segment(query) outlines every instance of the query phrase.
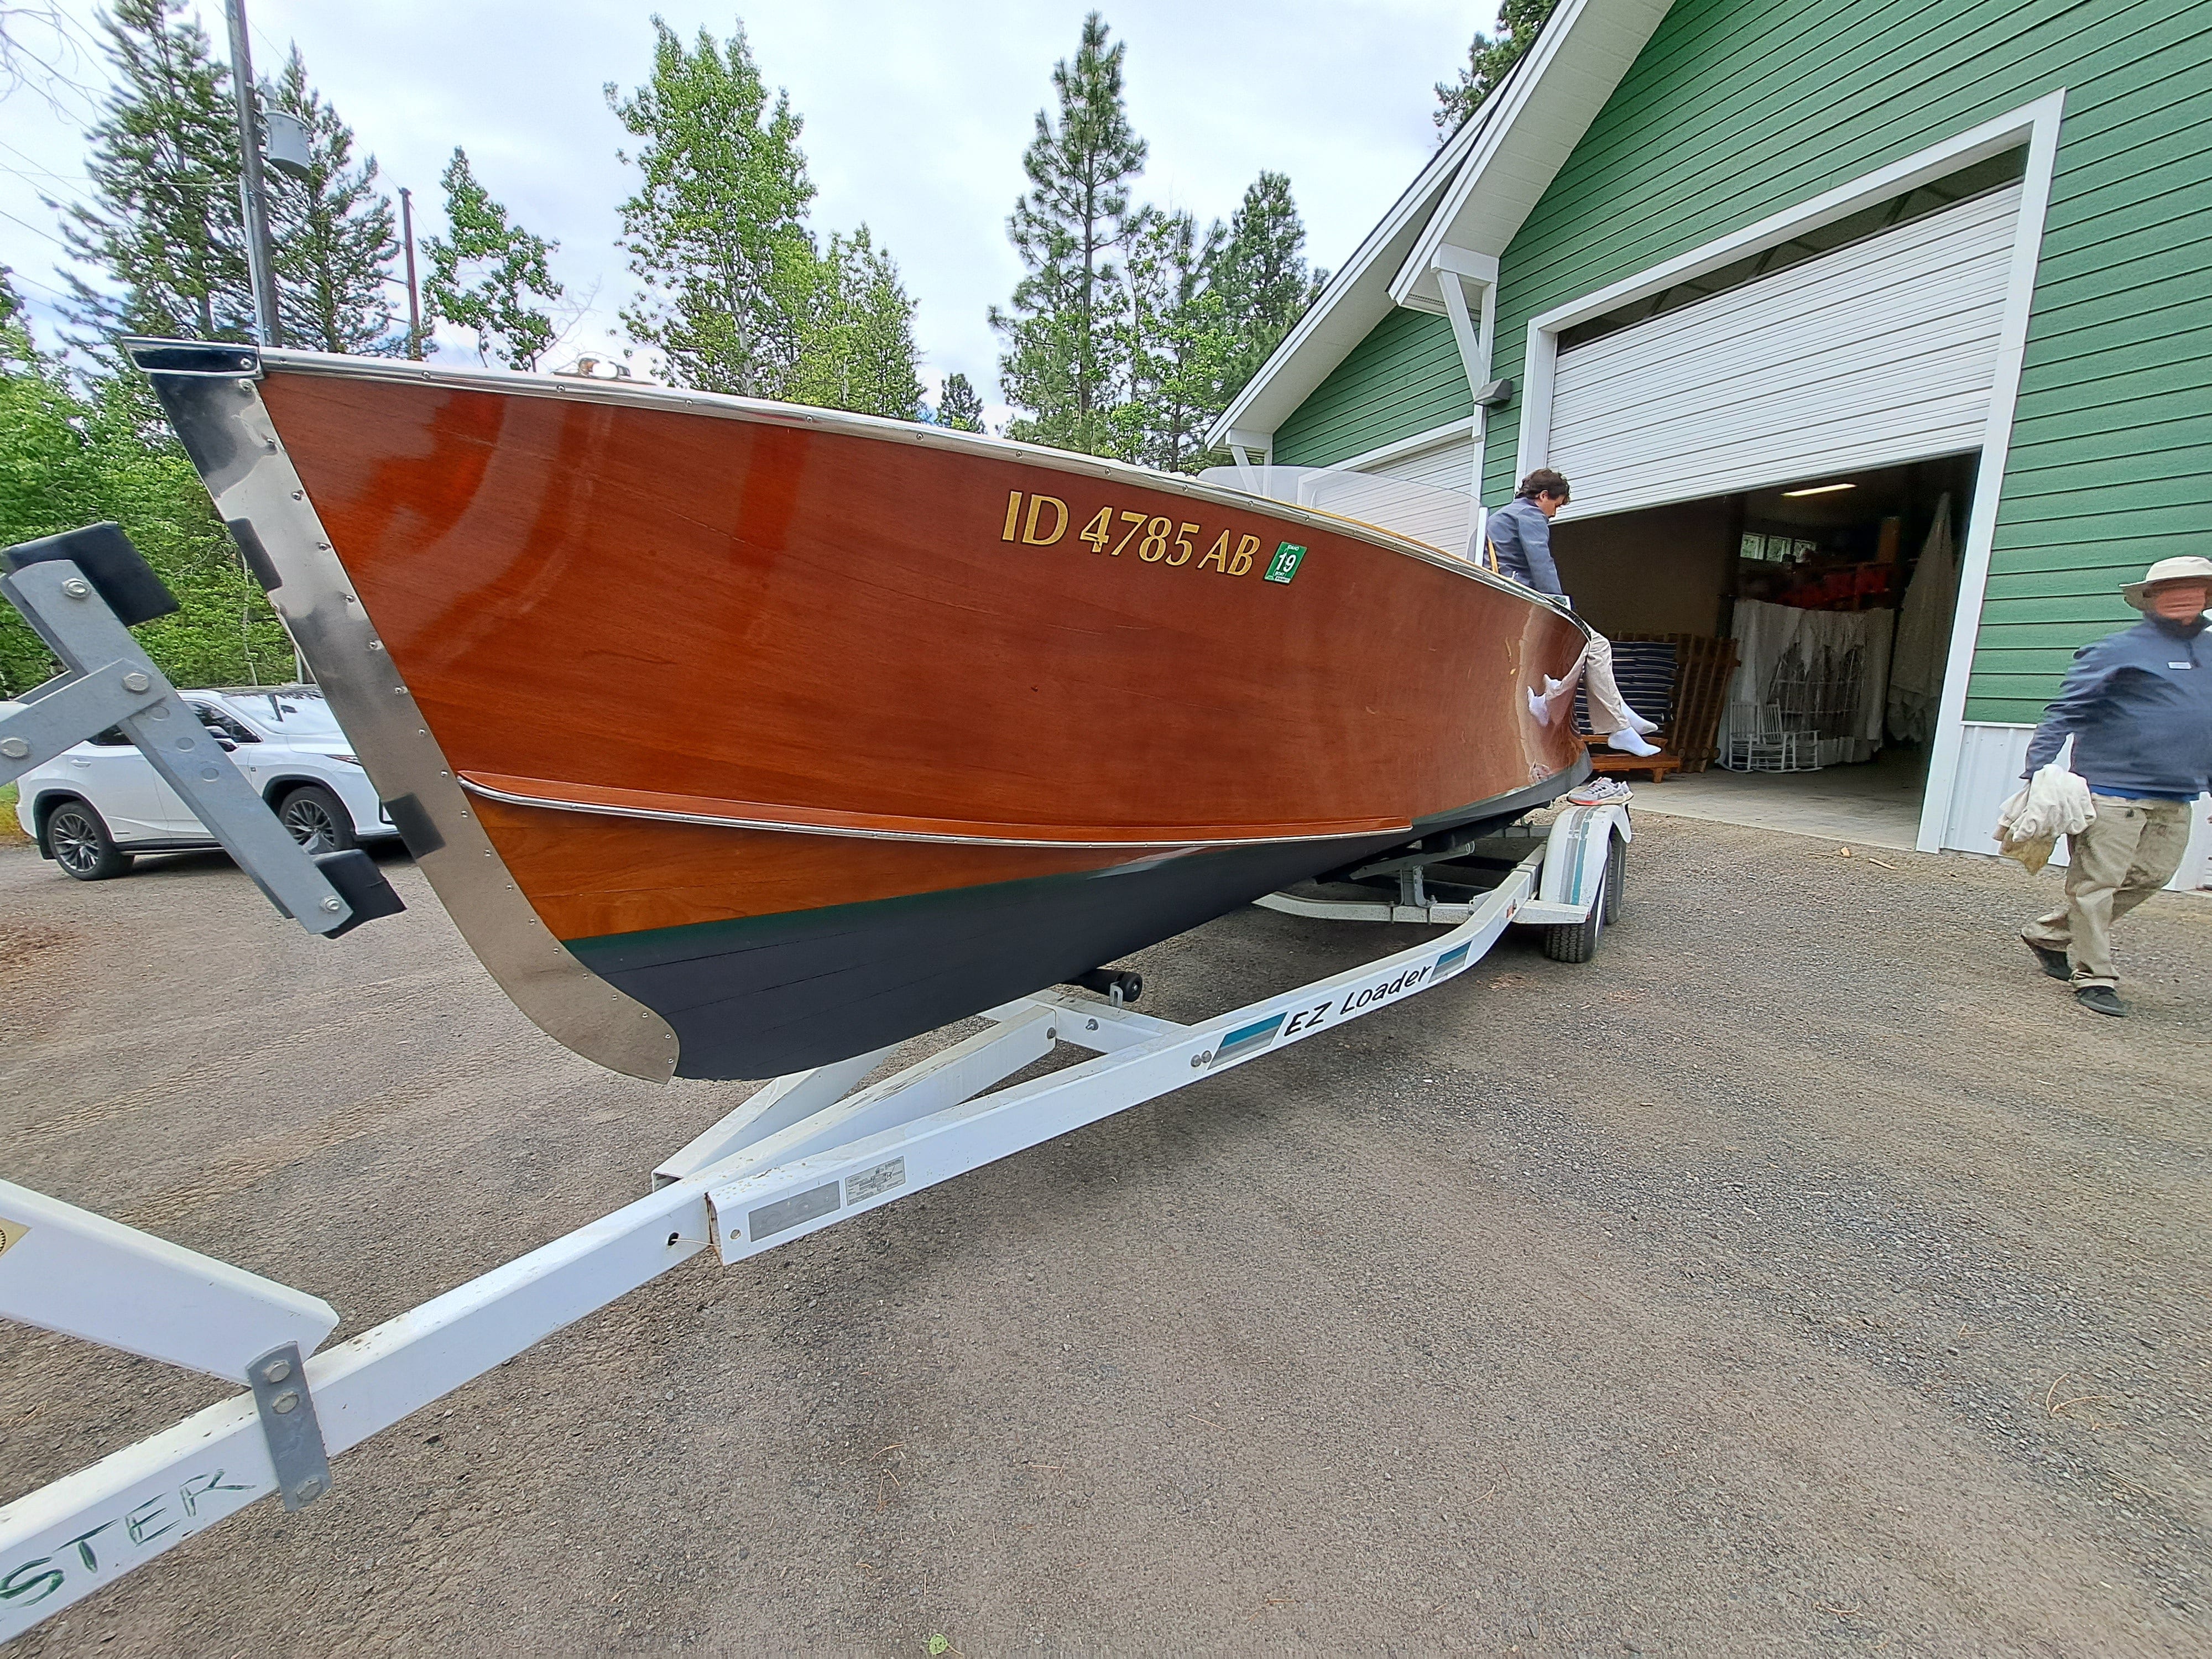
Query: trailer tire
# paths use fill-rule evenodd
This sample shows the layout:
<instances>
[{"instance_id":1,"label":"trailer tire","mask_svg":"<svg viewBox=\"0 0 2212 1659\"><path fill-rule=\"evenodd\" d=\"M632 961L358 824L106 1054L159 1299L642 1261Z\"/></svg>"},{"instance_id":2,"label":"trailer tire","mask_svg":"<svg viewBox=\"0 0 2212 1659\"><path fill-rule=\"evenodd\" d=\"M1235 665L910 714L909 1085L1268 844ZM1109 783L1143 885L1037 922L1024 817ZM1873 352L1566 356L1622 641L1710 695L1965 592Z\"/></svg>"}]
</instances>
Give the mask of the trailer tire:
<instances>
[{"instance_id":1,"label":"trailer tire","mask_svg":"<svg viewBox=\"0 0 2212 1659\"><path fill-rule=\"evenodd\" d=\"M1580 923L1545 927L1543 946L1547 957L1554 961L1574 963L1588 963L1594 956L1604 927L1617 917L1625 879L1625 844L1617 836L1610 838L1605 870L1586 918Z\"/></svg>"}]
</instances>

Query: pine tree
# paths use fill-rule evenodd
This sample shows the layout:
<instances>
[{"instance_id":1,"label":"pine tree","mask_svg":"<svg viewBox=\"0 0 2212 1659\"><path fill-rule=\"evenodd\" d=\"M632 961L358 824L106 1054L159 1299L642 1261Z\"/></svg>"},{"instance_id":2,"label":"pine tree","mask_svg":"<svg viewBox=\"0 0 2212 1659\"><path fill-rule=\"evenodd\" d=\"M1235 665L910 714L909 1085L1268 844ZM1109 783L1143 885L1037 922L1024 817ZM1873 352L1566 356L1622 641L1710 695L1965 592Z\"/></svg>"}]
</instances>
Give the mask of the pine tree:
<instances>
[{"instance_id":1,"label":"pine tree","mask_svg":"<svg viewBox=\"0 0 2212 1659\"><path fill-rule=\"evenodd\" d=\"M1225 408L1317 296L1327 274L1310 271L1303 253L1305 233L1286 175L1263 171L1248 189L1232 220L1214 275L1235 338L1227 348L1221 406Z\"/></svg>"},{"instance_id":2,"label":"pine tree","mask_svg":"<svg viewBox=\"0 0 2212 1659\"><path fill-rule=\"evenodd\" d=\"M612 82L604 89L610 107L641 143L635 155L621 155L642 173L641 188L622 204L623 245L642 289L621 314L635 340L658 351L676 383L701 389L766 397L785 396L799 368L807 307L822 284L817 248L804 220L813 193L799 144L801 122L781 91L771 104L740 24L725 48L704 28L690 52L666 23L655 15L656 46L652 78L625 100Z\"/></svg>"},{"instance_id":3,"label":"pine tree","mask_svg":"<svg viewBox=\"0 0 2212 1659\"><path fill-rule=\"evenodd\" d=\"M875 248L868 228L863 224L849 238L834 234L817 269L817 294L801 326L797 362L784 395L793 401L905 419L917 417L923 390L917 375L913 321L915 304L902 288L896 264L887 252Z\"/></svg>"},{"instance_id":4,"label":"pine tree","mask_svg":"<svg viewBox=\"0 0 2212 1659\"><path fill-rule=\"evenodd\" d=\"M1431 117L1441 135L1448 137L1468 119L1527 51L1555 8L1558 0L1502 0L1498 25L1500 33L1495 38L1477 31L1469 46L1468 66L1457 71L1455 82L1439 82L1435 88L1439 106Z\"/></svg>"},{"instance_id":5,"label":"pine tree","mask_svg":"<svg viewBox=\"0 0 2212 1659\"><path fill-rule=\"evenodd\" d=\"M528 304L532 296L551 301L564 292L550 273L549 257L558 246L512 222L506 210L477 181L464 150L457 147L441 179L446 193L447 236L428 238L422 246L430 270L423 289L428 317L445 319L476 331L480 359L488 364L495 357L514 369L530 371L553 344L556 333L548 315Z\"/></svg>"},{"instance_id":6,"label":"pine tree","mask_svg":"<svg viewBox=\"0 0 2212 1659\"><path fill-rule=\"evenodd\" d=\"M207 34L183 12L182 0L114 0L113 10L100 17L116 82L106 98L105 115L89 133L87 169L94 199L63 209L64 237L76 259L102 274L119 294L97 289L71 273L69 317L92 343L121 332L205 338L252 338L252 309L238 188L237 127L227 70L213 59Z\"/></svg>"},{"instance_id":7,"label":"pine tree","mask_svg":"<svg viewBox=\"0 0 2212 1659\"><path fill-rule=\"evenodd\" d=\"M984 431L982 401L964 374L955 372L948 374L944 381L935 414L935 423L952 429L979 433Z\"/></svg>"},{"instance_id":8,"label":"pine tree","mask_svg":"<svg viewBox=\"0 0 2212 1659\"><path fill-rule=\"evenodd\" d=\"M1128 378L1128 399L1113 411L1115 455L1173 471L1196 470L1200 434L1222 405L1224 371L1236 346L1237 331L1217 276L1227 233L1218 221L1201 233L1191 215L1147 209L1133 217L1125 247L1128 301L1123 313Z\"/></svg>"},{"instance_id":9,"label":"pine tree","mask_svg":"<svg viewBox=\"0 0 2212 1659\"><path fill-rule=\"evenodd\" d=\"M150 655L173 681L187 686L288 679L294 662L288 638L216 516L198 473L152 408L143 376L128 370L79 380L34 347L18 317L0 326L0 545L107 520L117 520L178 599L180 611L135 630ZM56 664L14 608L0 605L0 696L15 696L54 672Z\"/></svg>"},{"instance_id":10,"label":"pine tree","mask_svg":"<svg viewBox=\"0 0 2212 1659\"><path fill-rule=\"evenodd\" d=\"M1127 384L1126 292L1111 254L1127 238L1131 182L1143 167L1147 148L1129 126L1121 89L1126 44L1107 45L1108 29L1098 12L1087 15L1074 62L1060 61L1053 72L1059 119L1042 109L1023 165L1032 188L1016 205L1008 232L1029 272L1014 289L1009 312L992 308L991 321L1008 343L1000 365L1008 401L1030 413L1011 428L1012 435L1092 453L1105 451L1118 440L1112 410Z\"/></svg>"},{"instance_id":11,"label":"pine tree","mask_svg":"<svg viewBox=\"0 0 2212 1659\"><path fill-rule=\"evenodd\" d=\"M276 82L263 84L262 106L296 116L307 129L311 161L304 180L272 168L268 171L278 301L284 338L289 344L331 352L404 355L404 329L396 331L386 268L398 249L393 210L388 199L374 189L379 168L373 155L354 163L352 131L308 83L303 59L295 45Z\"/></svg>"}]
</instances>

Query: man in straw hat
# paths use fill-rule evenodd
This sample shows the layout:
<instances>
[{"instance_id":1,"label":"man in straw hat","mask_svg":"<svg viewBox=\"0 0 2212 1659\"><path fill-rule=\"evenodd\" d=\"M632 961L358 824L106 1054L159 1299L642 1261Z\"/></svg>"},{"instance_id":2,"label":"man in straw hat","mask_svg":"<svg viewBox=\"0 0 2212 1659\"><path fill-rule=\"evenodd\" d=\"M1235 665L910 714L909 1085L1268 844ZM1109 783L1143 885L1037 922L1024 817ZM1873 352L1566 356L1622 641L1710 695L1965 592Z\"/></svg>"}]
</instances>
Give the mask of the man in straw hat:
<instances>
[{"instance_id":1,"label":"man in straw hat","mask_svg":"<svg viewBox=\"0 0 2212 1659\"><path fill-rule=\"evenodd\" d=\"M2096 817L2070 841L2065 906L2028 924L2021 936L2048 974L2070 982L2080 1006L2100 1014L2124 1016L2110 945L2111 924L2172 878L2190 838L2190 804L2212 785L2212 647L2206 645L2207 609L2212 606L2212 558L2184 556L2161 560L2120 592L2130 605L2146 613L2143 622L2082 648L2030 742L2027 775L2055 760L2068 735L2075 740L2070 769L2088 782Z\"/></svg>"}]
</instances>

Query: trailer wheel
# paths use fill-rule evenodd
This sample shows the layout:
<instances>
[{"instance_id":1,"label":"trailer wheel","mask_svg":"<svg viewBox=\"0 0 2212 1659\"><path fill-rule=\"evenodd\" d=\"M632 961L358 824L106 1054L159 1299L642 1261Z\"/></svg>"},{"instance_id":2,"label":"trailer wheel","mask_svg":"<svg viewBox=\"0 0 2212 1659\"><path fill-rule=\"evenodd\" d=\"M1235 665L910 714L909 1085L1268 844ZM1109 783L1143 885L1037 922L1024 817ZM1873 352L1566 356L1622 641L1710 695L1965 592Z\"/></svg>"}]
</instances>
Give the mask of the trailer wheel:
<instances>
[{"instance_id":1,"label":"trailer wheel","mask_svg":"<svg viewBox=\"0 0 2212 1659\"><path fill-rule=\"evenodd\" d=\"M1575 963L1586 963L1593 957L1604 927L1617 916L1625 878L1625 844L1616 836L1610 840L1604 873L1586 918L1583 922L1544 928L1543 949L1551 960Z\"/></svg>"}]
</instances>

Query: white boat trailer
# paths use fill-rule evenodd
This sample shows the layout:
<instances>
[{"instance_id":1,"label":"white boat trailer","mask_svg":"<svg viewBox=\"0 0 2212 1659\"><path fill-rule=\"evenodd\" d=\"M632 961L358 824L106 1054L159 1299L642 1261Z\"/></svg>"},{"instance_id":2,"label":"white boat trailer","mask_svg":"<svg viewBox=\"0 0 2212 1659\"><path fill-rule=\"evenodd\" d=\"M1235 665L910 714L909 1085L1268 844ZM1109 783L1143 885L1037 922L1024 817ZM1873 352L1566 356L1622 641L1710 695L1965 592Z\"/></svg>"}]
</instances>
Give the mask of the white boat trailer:
<instances>
[{"instance_id":1,"label":"white boat trailer","mask_svg":"<svg viewBox=\"0 0 2212 1659\"><path fill-rule=\"evenodd\" d=\"M1619 902L1629 818L1619 805L1562 809L1546 828L1521 824L1478 842L1449 837L1348 873L1362 882L1396 883L1394 898L1273 895L1260 904L1298 916L1439 927L1448 931L1352 969L1188 1025L1138 1012L1123 996L1134 975L1093 975L1106 993L1054 988L988 1011L988 1028L872 1084L890 1048L776 1079L659 1167L648 1195L327 1351L314 1352L339 1319L323 1300L22 1188L0 1181L0 1315L246 1384L240 1394L0 1508L0 1642L6 1641L264 1496L299 1509L330 1489L331 1459L710 1247L731 1265L1434 988L1468 969L1513 925L1539 927L1554 958L1585 961ZM1079 1063L1000 1087L1064 1045L1090 1054ZM265 890L281 890L253 861L283 859L264 842L240 855ZM108 678L152 673L148 693L168 689L141 656ZM0 722L1 781L19 761ZM63 679L102 673L111 665L73 663ZM76 569L37 572L58 592Z\"/></svg>"}]
</instances>

